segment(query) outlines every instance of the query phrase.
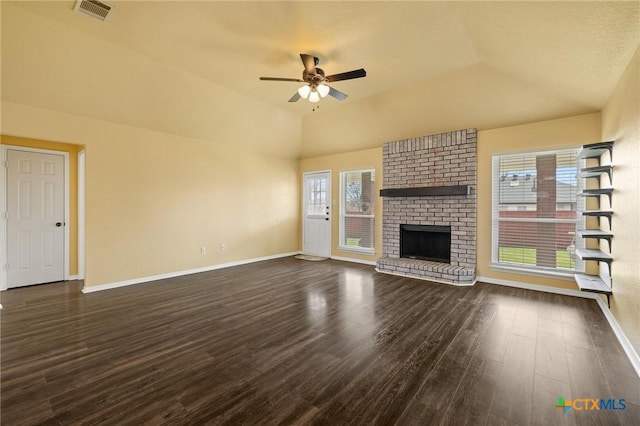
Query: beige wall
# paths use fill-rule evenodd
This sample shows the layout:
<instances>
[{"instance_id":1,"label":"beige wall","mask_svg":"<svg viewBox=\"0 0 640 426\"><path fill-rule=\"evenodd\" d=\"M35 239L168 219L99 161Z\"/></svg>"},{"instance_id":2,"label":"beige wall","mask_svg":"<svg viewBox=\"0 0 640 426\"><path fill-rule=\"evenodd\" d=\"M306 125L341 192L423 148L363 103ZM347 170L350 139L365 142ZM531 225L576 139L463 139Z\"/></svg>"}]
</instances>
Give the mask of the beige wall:
<instances>
[{"instance_id":1,"label":"beige wall","mask_svg":"<svg viewBox=\"0 0 640 426\"><path fill-rule=\"evenodd\" d=\"M77 154L82 148L81 146L70 144L27 138L23 138L0 134L0 144L59 151L69 153L69 210L69 222L67 225L69 229L69 275L76 275L78 272L78 196L77 169L78 161Z\"/></svg>"},{"instance_id":2,"label":"beige wall","mask_svg":"<svg viewBox=\"0 0 640 426\"><path fill-rule=\"evenodd\" d=\"M402 86L390 91L362 99L350 99L338 108L323 110L304 116L303 122L301 156L305 158L341 152L366 149L382 145L387 142L453 131L466 128L490 129L523 123L522 116L533 122L571 115L578 111L589 113L598 110L592 106L582 105L575 99L569 100L559 92L540 85L532 86L508 73L479 62L437 77L429 78L420 83ZM374 70L368 78L374 78ZM459 118L466 117L466 121Z\"/></svg>"},{"instance_id":3,"label":"beige wall","mask_svg":"<svg viewBox=\"0 0 640 426\"><path fill-rule=\"evenodd\" d=\"M378 196L382 181L382 147L372 149L305 159L300 161L300 182L302 178L302 173L316 171L331 170L332 180L332 206L333 211L332 232L332 256L341 257L373 262L381 255L382 239L381 235L382 229L382 198ZM375 169L374 209L375 213L375 254L369 255L339 249L339 224L340 172L371 168Z\"/></svg>"},{"instance_id":4,"label":"beige wall","mask_svg":"<svg viewBox=\"0 0 640 426\"><path fill-rule=\"evenodd\" d=\"M492 130L478 131L478 234L477 238L478 252L477 276L494 279L572 289L577 289L575 282L571 279L559 279L495 271L490 268L491 258L491 210L492 191L491 187L492 165L492 154L497 153L504 153L563 148L575 148L587 143L600 142L600 113L584 115ZM338 205L339 195L339 172L376 165L377 178L376 183L376 195L381 188L382 148L372 149L303 159L300 163L301 172L320 170L332 170L333 184L334 212ZM339 222L334 220L332 234L332 255L375 261L381 253L381 240L382 224L381 220L382 198L377 196L376 247L376 256L361 256L338 250Z\"/></svg>"},{"instance_id":5,"label":"beige wall","mask_svg":"<svg viewBox=\"0 0 640 426\"><path fill-rule=\"evenodd\" d=\"M86 286L94 286L290 252L299 250L299 206L298 157L301 140L302 119L298 115L254 99L152 57L141 55L116 43L79 31L71 25L64 25L35 9L31 10L14 2L2 3L2 86L1 133L19 137L62 142L86 147ZM96 22L78 20L80 25L90 25ZM202 246L208 249L206 256L199 253ZM226 244L226 251L220 251L220 244Z\"/></svg>"},{"instance_id":6,"label":"beige wall","mask_svg":"<svg viewBox=\"0 0 640 426\"><path fill-rule=\"evenodd\" d=\"M112 31L111 27L83 17L76 21L91 31L79 31L72 25L65 25L47 16L46 8L28 8L17 2L2 2L1 6L2 54L2 100L48 109L135 127L150 129L165 133L252 149L270 155L293 158L298 158L301 135L301 118L295 114L262 102L203 78L171 64L120 45L116 39L110 40L90 34L94 31Z\"/></svg>"},{"instance_id":7,"label":"beige wall","mask_svg":"<svg viewBox=\"0 0 640 426\"><path fill-rule=\"evenodd\" d=\"M614 235L612 250L614 261L612 265L612 273L613 295L611 299L611 310L637 352L640 353L640 263L639 259L640 247L640 49L639 47L602 113L602 140L615 140L613 152L613 184L614 190L612 204L614 212L612 223Z\"/></svg>"},{"instance_id":8,"label":"beige wall","mask_svg":"<svg viewBox=\"0 0 640 426\"><path fill-rule=\"evenodd\" d=\"M511 273L494 270L490 267L491 261L492 227L492 154L498 154L564 148L576 148L587 143L592 143L600 141L600 113L590 114L498 129L478 131L478 182L477 186L478 202L478 226L477 243L478 253L477 276L493 279L573 289L577 289L575 282L571 279L557 279Z\"/></svg>"},{"instance_id":9,"label":"beige wall","mask_svg":"<svg viewBox=\"0 0 640 426\"><path fill-rule=\"evenodd\" d=\"M215 143L163 133L3 101L2 108L2 130L8 134L83 144L86 149L86 286L93 286L297 251L300 241L298 160L270 156L242 147L234 147L232 143ZM199 249L207 246L207 255L201 255ZM225 122L220 122L220 132L224 134ZM220 244L226 244L226 251L220 251Z\"/></svg>"}]
</instances>

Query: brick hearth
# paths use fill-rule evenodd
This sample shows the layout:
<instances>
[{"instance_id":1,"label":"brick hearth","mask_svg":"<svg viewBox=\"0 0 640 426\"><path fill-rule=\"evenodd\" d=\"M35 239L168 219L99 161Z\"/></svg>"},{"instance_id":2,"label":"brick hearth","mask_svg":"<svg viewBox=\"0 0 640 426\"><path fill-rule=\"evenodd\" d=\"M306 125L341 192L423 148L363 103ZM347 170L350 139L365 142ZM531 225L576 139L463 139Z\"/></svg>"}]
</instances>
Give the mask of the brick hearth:
<instances>
[{"instance_id":1,"label":"brick hearth","mask_svg":"<svg viewBox=\"0 0 640 426\"><path fill-rule=\"evenodd\" d=\"M443 195L384 197L383 202L383 257L377 260L377 271L460 285L472 285L475 281L476 249L476 181L477 159L477 129L467 129L447 133L391 142L383 146L383 189L436 187L470 185L469 195ZM401 224L451 226L451 263L446 263L400 258L400 228Z\"/></svg>"}]
</instances>

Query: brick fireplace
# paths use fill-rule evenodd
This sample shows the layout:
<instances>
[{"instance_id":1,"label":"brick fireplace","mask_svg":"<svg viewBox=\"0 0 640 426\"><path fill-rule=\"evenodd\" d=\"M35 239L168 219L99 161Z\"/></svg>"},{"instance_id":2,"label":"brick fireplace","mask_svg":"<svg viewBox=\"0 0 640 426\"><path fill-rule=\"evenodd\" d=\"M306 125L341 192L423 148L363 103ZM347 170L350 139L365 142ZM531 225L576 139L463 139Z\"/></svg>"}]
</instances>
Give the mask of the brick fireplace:
<instances>
[{"instance_id":1,"label":"brick fireplace","mask_svg":"<svg viewBox=\"0 0 640 426\"><path fill-rule=\"evenodd\" d=\"M456 285L473 285L475 281L476 251L476 181L477 159L477 129L466 129L447 133L391 142L383 146L383 229L383 256L377 260L377 270L381 272L407 276ZM415 228L426 225L437 228L450 229L450 262L427 260L418 256L401 257L402 246L401 242L402 228Z\"/></svg>"}]
</instances>

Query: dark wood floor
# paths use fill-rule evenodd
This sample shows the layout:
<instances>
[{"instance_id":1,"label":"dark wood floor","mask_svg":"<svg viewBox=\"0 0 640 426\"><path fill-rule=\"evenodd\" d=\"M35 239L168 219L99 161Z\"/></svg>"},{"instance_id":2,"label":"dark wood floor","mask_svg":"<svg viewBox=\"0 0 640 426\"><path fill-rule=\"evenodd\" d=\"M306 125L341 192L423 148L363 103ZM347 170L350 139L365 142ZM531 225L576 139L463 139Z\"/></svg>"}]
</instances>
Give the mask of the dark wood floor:
<instances>
[{"instance_id":1,"label":"dark wood floor","mask_svg":"<svg viewBox=\"0 0 640 426\"><path fill-rule=\"evenodd\" d=\"M311 262L287 258L83 295L79 281L10 290L1 294L1 415L2 425L45 424L329 424L476 425L519 424L640 424L640 382L595 301L484 284L462 288L378 274L369 266L333 261ZM625 411L556 411L555 406L559 398L626 399Z\"/></svg>"}]
</instances>

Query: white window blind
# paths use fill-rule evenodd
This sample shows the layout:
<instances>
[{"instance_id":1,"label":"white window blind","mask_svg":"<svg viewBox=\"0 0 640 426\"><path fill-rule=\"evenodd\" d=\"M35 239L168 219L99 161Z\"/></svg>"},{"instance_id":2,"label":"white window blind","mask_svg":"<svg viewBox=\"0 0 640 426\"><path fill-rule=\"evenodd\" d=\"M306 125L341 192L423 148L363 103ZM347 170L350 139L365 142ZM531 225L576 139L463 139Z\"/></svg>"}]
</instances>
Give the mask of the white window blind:
<instances>
[{"instance_id":1,"label":"white window blind","mask_svg":"<svg viewBox=\"0 0 640 426\"><path fill-rule=\"evenodd\" d=\"M340 212L340 248L370 253L374 253L374 225L375 221L374 204L375 170L370 169L342 172L340 176L341 191Z\"/></svg>"},{"instance_id":2,"label":"white window blind","mask_svg":"<svg viewBox=\"0 0 640 426\"><path fill-rule=\"evenodd\" d=\"M494 265L541 272L568 273L582 268L582 264L577 264L575 256L576 240L575 235L578 218L578 205L580 201L577 174L578 170L577 157L577 149L504 155L494 155L493 160L493 221L492 260Z\"/></svg>"}]
</instances>

